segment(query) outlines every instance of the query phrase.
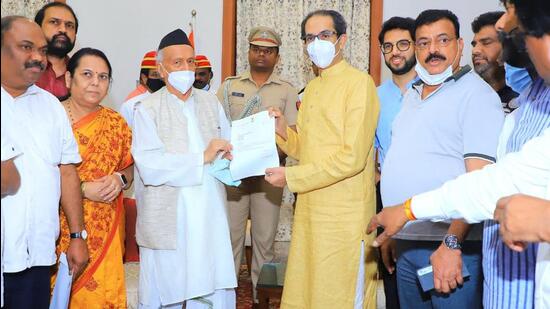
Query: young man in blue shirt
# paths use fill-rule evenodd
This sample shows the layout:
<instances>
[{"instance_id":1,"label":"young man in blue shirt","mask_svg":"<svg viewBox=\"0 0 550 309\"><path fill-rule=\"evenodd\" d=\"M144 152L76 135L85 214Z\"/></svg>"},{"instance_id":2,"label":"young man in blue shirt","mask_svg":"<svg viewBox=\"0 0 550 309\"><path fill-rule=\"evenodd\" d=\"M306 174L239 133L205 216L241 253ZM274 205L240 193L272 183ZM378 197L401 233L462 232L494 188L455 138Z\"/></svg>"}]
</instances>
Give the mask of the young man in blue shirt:
<instances>
[{"instance_id":1,"label":"young man in blue shirt","mask_svg":"<svg viewBox=\"0 0 550 309\"><path fill-rule=\"evenodd\" d=\"M410 18L392 17L383 24L379 37L380 46L386 65L392 72L392 78L384 82L376 89L380 100L380 114L375 137L375 145L378 155L378 164L381 166L390 144L391 136L391 128L393 120L401 108L404 93L411 87L416 75L414 68L416 61L414 50L414 20ZM399 309L399 301L397 293L397 287L393 252L395 252L392 242L381 247L382 262L379 269L383 279L386 299L386 309ZM377 183L377 211L381 210L382 206L379 187Z\"/></svg>"}]
</instances>

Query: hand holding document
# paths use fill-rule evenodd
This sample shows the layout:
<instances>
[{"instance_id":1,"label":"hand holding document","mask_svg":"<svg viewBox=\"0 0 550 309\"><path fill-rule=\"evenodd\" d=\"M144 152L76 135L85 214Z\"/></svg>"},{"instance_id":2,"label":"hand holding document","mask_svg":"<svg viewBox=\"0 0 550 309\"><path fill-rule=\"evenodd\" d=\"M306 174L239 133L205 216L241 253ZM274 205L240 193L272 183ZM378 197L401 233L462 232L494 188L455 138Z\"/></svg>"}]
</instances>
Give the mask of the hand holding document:
<instances>
[{"instance_id":1,"label":"hand holding document","mask_svg":"<svg viewBox=\"0 0 550 309\"><path fill-rule=\"evenodd\" d=\"M55 284L52 298L50 304L50 309L64 309L68 308L70 298L72 282L72 274L70 274L67 259L65 253L61 253L59 260L59 266L58 270Z\"/></svg>"},{"instance_id":2,"label":"hand holding document","mask_svg":"<svg viewBox=\"0 0 550 309\"><path fill-rule=\"evenodd\" d=\"M230 165L230 170L233 180L239 180L247 177L264 175L266 168L275 167L279 167L279 160L275 138L275 118L269 116L268 112L264 111L239 120L233 121L231 132L231 143L233 147L232 151L233 159Z\"/></svg>"}]
</instances>

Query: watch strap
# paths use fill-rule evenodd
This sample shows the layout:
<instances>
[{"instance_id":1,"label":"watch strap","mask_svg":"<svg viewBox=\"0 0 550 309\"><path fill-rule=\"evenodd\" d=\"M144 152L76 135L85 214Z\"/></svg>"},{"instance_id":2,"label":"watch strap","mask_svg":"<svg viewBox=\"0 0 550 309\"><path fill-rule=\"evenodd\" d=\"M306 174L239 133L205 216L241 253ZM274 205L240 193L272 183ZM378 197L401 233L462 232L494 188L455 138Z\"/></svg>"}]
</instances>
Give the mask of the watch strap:
<instances>
[{"instance_id":1,"label":"watch strap","mask_svg":"<svg viewBox=\"0 0 550 309\"><path fill-rule=\"evenodd\" d=\"M459 251L462 247L457 235L451 234L446 234L443 242L447 248L452 249L459 249Z\"/></svg>"},{"instance_id":2,"label":"watch strap","mask_svg":"<svg viewBox=\"0 0 550 309\"><path fill-rule=\"evenodd\" d=\"M122 187L125 188L126 188L126 187L128 183L127 179L126 178L123 174L119 172L115 172L114 174L118 176L122 184Z\"/></svg>"},{"instance_id":3,"label":"watch strap","mask_svg":"<svg viewBox=\"0 0 550 309\"><path fill-rule=\"evenodd\" d=\"M80 238L81 239L86 240L88 236L87 232L84 228L82 231L73 233L70 233L70 239L76 239Z\"/></svg>"}]
</instances>

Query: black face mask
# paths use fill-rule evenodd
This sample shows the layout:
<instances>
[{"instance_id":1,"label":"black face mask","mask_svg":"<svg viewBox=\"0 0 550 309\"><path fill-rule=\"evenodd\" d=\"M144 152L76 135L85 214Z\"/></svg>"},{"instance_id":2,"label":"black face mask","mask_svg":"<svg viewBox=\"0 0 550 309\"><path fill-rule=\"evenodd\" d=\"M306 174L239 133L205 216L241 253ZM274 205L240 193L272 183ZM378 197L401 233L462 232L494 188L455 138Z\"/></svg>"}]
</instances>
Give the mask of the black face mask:
<instances>
[{"instance_id":1,"label":"black face mask","mask_svg":"<svg viewBox=\"0 0 550 309\"><path fill-rule=\"evenodd\" d=\"M524 36L520 34L520 32L517 27L508 33L501 31L498 32L498 38L502 45L502 62L505 62L515 67L522 68L528 68L533 66L529 57L525 44Z\"/></svg>"},{"instance_id":2,"label":"black face mask","mask_svg":"<svg viewBox=\"0 0 550 309\"><path fill-rule=\"evenodd\" d=\"M146 84L149 89L153 92L155 92L165 86L165 82L161 79L158 79L148 78Z\"/></svg>"}]
</instances>

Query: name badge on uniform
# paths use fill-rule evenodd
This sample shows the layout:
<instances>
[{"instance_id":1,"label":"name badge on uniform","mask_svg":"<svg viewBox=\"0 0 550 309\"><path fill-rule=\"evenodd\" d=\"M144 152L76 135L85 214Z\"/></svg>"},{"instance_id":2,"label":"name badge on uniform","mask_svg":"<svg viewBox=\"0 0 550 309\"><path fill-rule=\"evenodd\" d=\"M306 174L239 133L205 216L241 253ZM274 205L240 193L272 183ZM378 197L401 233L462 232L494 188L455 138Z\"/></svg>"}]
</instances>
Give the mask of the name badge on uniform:
<instances>
[{"instance_id":1,"label":"name badge on uniform","mask_svg":"<svg viewBox=\"0 0 550 309\"><path fill-rule=\"evenodd\" d=\"M231 95L233 96L240 97L244 97L244 93L236 92L232 92Z\"/></svg>"}]
</instances>

